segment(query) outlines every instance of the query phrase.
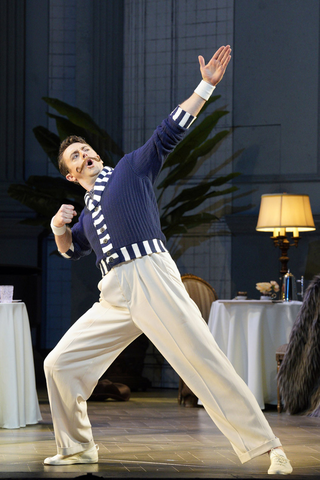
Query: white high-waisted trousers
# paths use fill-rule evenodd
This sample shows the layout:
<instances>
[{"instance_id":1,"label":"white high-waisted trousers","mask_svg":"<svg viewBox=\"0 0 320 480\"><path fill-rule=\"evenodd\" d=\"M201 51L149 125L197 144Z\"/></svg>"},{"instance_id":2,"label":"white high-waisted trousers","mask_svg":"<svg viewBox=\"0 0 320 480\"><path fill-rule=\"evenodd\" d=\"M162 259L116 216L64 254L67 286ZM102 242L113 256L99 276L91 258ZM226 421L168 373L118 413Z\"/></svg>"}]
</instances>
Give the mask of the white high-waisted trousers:
<instances>
[{"instance_id":1,"label":"white high-waisted trousers","mask_svg":"<svg viewBox=\"0 0 320 480\"><path fill-rule=\"evenodd\" d=\"M94 443L86 402L101 376L123 349L143 332L148 337L195 394L199 397L209 415L221 431L229 440L242 463L281 444L272 431L249 388L237 374L226 356L221 352L194 302L190 298L181 281L179 271L168 253L159 253L137 259L113 268L99 283L100 301L94 304L67 332L45 360L45 370L58 454L66 455L73 454L92 447Z\"/></svg>"}]
</instances>

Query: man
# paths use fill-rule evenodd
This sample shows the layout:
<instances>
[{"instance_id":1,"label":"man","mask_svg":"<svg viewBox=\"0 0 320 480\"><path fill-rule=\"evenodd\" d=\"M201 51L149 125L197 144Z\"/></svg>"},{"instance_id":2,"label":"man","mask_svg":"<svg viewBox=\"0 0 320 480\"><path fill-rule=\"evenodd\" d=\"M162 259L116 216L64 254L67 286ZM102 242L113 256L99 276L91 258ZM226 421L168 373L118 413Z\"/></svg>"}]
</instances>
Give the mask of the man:
<instances>
[{"instance_id":1,"label":"man","mask_svg":"<svg viewBox=\"0 0 320 480\"><path fill-rule=\"evenodd\" d=\"M200 69L203 79L192 95L178 107L164 120L144 146L122 158L114 169L103 167L99 155L80 137L70 137L61 143L59 161L60 171L70 181L79 183L87 192L85 196L86 206L72 229L66 227L76 214L72 205L62 205L51 223L58 249L64 257L77 259L94 251L103 276L99 284L100 300L73 325L45 360L45 370L58 454L43 461L48 465L65 465L77 463L94 463L99 460L86 408L86 402L102 374L127 345L144 332L203 403L209 415L230 441L242 463L270 451L271 464L268 473L291 473L292 468L281 447L281 443L272 432L253 395L216 344L198 309L188 295L181 281L179 272L165 247L165 237L161 231L159 216L153 185L165 158L180 140L224 74L231 57L230 45L218 49L208 64L199 56Z\"/></svg>"}]
</instances>

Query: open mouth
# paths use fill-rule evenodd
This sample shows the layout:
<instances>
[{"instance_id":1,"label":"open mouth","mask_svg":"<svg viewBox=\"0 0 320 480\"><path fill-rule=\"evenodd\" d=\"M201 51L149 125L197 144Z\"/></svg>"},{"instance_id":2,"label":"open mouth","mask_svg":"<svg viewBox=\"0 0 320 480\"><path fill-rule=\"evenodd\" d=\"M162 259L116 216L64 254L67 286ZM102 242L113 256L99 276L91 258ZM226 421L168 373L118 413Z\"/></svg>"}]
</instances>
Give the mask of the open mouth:
<instances>
[{"instance_id":1,"label":"open mouth","mask_svg":"<svg viewBox=\"0 0 320 480\"><path fill-rule=\"evenodd\" d=\"M89 168L94 166L94 161L97 162L101 162L101 160L99 156L96 156L98 157L87 158L82 162L81 166L76 168L76 171L79 173L81 173L84 168L87 167Z\"/></svg>"},{"instance_id":2,"label":"open mouth","mask_svg":"<svg viewBox=\"0 0 320 480\"><path fill-rule=\"evenodd\" d=\"M85 159L82 164L81 167L76 168L76 171L79 173L81 173L85 166L86 167L90 167L94 165L93 159L89 158L87 159Z\"/></svg>"}]
</instances>

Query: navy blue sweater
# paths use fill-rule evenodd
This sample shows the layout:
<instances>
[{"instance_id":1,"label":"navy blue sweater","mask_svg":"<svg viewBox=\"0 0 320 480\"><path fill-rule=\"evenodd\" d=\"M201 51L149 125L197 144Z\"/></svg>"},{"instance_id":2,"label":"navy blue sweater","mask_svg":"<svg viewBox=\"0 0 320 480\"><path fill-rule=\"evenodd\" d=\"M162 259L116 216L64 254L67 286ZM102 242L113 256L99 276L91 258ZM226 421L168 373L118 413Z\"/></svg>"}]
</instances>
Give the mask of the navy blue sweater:
<instances>
[{"instance_id":1,"label":"navy blue sweater","mask_svg":"<svg viewBox=\"0 0 320 480\"><path fill-rule=\"evenodd\" d=\"M115 168L105 167L100 173L91 192L87 192L85 196L86 207L82 211L78 222L72 227L72 244L69 250L63 256L67 258L78 259L94 250L97 258L96 265L101 269L103 276L114 266L123 262L156 252L166 251L165 246L165 237L161 230L157 201L153 189L153 185L167 156L182 138L186 130L195 118L178 107L156 129L145 145L125 156L119 161Z\"/></svg>"}]
</instances>

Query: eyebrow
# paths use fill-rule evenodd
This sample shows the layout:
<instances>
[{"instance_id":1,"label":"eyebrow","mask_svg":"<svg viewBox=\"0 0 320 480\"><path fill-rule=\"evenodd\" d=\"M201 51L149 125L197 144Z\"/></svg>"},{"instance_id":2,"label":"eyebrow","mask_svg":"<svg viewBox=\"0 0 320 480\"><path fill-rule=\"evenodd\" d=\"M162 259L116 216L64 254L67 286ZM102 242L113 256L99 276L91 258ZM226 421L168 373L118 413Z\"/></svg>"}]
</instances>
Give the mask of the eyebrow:
<instances>
[{"instance_id":1,"label":"eyebrow","mask_svg":"<svg viewBox=\"0 0 320 480\"><path fill-rule=\"evenodd\" d=\"M72 152L69 157L70 158L72 158L73 155L77 153L79 153L79 149L73 151ZM80 148L80 150L84 150L83 149L88 147L88 145L86 144L84 144L83 147Z\"/></svg>"}]
</instances>

